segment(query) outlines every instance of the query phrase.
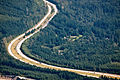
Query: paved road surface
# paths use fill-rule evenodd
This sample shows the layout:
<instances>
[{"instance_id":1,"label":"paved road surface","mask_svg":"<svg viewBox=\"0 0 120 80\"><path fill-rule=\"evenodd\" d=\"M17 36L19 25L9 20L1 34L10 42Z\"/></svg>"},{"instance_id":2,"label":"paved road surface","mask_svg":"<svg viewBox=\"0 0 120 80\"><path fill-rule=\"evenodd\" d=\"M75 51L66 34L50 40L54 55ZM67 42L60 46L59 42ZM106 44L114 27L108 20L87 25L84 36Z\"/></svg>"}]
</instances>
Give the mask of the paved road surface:
<instances>
[{"instance_id":1,"label":"paved road surface","mask_svg":"<svg viewBox=\"0 0 120 80\"><path fill-rule=\"evenodd\" d=\"M89 71L81 70L66 68L56 66L50 65L43 63L39 62L28 57L22 53L20 49L21 47L21 46L26 39L28 39L35 34L40 31L40 29L44 29L51 20L58 12L57 8L55 7L57 6L45 0L42 0L47 4L48 8L48 12L47 13L41 21L32 28L27 31L26 32L26 33L33 30L34 28L35 30L35 32L29 35L24 38L22 37L25 36L25 33L24 33L17 37L13 40L12 40L8 46L8 51L10 55L14 57L14 58L26 63L33 65L35 65L39 67L52 69L64 71L68 71L72 72L85 76L98 78L103 75L108 77L119 78L120 80L120 75L111 74L99 72ZM53 7L54 11L54 13L51 13L52 9L51 7ZM16 49L15 50L13 49L12 51L12 47L15 46ZM50 17L50 18L48 21L47 18ZM43 24L46 20L47 22L44 24ZM42 25L42 27L40 28L39 27ZM39 29L37 29L38 27Z\"/></svg>"}]
</instances>

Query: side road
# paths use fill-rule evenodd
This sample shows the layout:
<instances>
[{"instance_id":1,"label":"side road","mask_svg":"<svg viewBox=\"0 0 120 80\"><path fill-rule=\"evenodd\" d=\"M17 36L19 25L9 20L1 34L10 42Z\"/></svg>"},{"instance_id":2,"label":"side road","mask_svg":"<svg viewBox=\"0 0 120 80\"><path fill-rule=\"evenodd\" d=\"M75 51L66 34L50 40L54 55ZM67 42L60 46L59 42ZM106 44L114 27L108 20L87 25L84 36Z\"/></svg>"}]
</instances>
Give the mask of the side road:
<instances>
[{"instance_id":1,"label":"side road","mask_svg":"<svg viewBox=\"0 0 120 80\"><path fill-rule=\"evenodd\" d=\"M81 75L85 76L98 78L102 76L106 76L112 78L116 78L120 79L120 75L111 74L99 72L89 71L81 70L66 68L59 67L51 65L50 65L43 63L37 61L30 58L23 54L21 50L20 51L21 46L25 40L29 39L29 38L38 32L42 29L43 29L48 25L49 21L51 21L54 16L58 13L58 11L56 7L56 5L53 5L55 4L49 2L45 0L43 0L48 7L48 11L47 13L41 21L32 28L27 31L24 33L20 35L13 40L12 40L8 46L8 51L10 55L14 57L14 58L26 63L37 66L37 67L46 68L58 70L65 71L73 72L78 74ZM27 33L31 31L33 31L34 29L34 32L29 34L30 35L24 35ZM53 8L54 9L53 11L55 12L52 12L52 10Z\"/></svg>"}]
</instances>

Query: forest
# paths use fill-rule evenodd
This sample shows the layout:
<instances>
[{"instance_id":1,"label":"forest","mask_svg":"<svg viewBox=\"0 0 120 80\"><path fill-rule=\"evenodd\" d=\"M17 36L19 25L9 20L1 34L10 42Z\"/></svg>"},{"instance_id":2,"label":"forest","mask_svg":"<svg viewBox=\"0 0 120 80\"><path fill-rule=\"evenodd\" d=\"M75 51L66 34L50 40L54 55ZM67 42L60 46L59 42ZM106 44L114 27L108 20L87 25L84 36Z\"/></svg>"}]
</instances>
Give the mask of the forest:
<instances>
[{"instance_id":1,"label":"forest","mask_svg":"<svg viewBox=\"0 0 120 80\"><path fill-rule=\"evenodd\" d=\"M20 34L21 34L30 28L34 26L37 22L41 20L43 16L47 13L47 8L43 2L42 0L0 0L0 75L10 75L21 76L31 78L38 80L100 80L102 79L98 79L81 76L73 73L60 71L51 70L47 69L39 68L38 67L26 64L15 59L8 54L7 49L8 43L13 39Z\"/></svg>"},{"instance_id":2,"label":"forest","mask_svg":"<svg viewBox=\"0 0 120 80\"><path fill-rule=\"evenodd\" d=\"M120 73L120 22L119 24L120 17L119 13L120 10L119 5L120 7L119 0L69 0L48 0L56 4L59 10L59 12L56 16L45 29L42 30L30 39L26 40L26 41L22 46L21 50L28 56L39 61L44 62L48 64L51 64L59 66L72 68L85 70L89 70L109 73L118 74Z\"/></svg>"}]
</instances>

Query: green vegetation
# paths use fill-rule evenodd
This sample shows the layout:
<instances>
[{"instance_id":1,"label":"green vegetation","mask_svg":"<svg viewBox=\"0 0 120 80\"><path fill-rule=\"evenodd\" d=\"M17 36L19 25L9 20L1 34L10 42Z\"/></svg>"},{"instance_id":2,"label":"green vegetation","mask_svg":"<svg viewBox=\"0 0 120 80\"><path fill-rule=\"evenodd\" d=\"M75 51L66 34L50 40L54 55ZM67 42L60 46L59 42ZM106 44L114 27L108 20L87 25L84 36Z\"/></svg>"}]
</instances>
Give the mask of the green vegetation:
<instances>
[{"instance_id":1,"label":"green vegetation","mask_svg":"<svg viewBox=\"0 0 120 80\"><path fill-rule=\"evenodd\" d=\"M3 75L11 75L22 76L32 78L38 80L72 80L80 80L78 79L85 80L98 80L100 79L89 78L77 75L77 74L66 72L64 72L52 70L40 68L26 64L15 59L8 54L6 46L7 46L8 42L9 42L15 37L24 32L30 28L38 22L47 12L47 7L46 9L45 5L42 0L0 0L0 74ZM34 32L34 31L35 30L31 31ZM28 51L29 53L29 50Z\"/></svg>"},{"instance_id":2,"label":"green vegetation","mask_svg":"<svg viewBox=\"0 0 120 80\"><path fill-rule=\"evenodd\" d=\"M109 78L105 76L101 76L101 79L106 80L120 80L120 79L113 78Z\"/></svg>"},{"instance_id":3,"label":"green vegetation","mask_svg":"<svg viewBox=\"0 0 120 80\"><path fill-rule=\"evenodd\" d=\"M99 71L118 74L120 73L120 26L119 19L120 21L119 8L119 0L69 0L48 0L56 4L59 10L59 12L56 16L45 29L42 30L37 34L30 39L25 42L22 49L27 56L32 56L30 57L35 58L40 61L45 62L49 64L53 64L55 65L68 67L72 68L90 70ZM30 51L28 52L30 53L26 53L26 50Z\"/></svg>"},{"instance_id":4,"label":"green vegetation","mask_svg":"<svg viewBox=\"0 0 120 80\"><path fill-rule=\"evenodd\" d=\"M28 32L26 32L24 37L29 35L35 32L36 29L34 29Z\"/></svg>"},{"instance_id":5,"label":"green vegetation","mask_svg":"<svg viewBox=\"0 0 120 80\"><path fill-rule=\"evenodd\" d=\"M3 35L7 36L7 37L11 35L15 35L16 33L16 35L20 34L24 32L35 25L38 21L42 19L42 18L47 12L47 8L43 4L42 0L39 2L42 4L37 4L39 3L34 0L35 1L21 1L21 2L18 0L11 0L7 1L5 0L1 0L0 3L0 11L1 9L0 14L0 31L1 31Z\"/></svg>"},{"instance_id":6,"label":"green vegetation","mask_svg":"<svg viewBox=\"0 0 120 80\"><path fill-rule=\"evenodd\" d=\"M78 75L73 73L65 72L58 71L47 69L40 68L26 64L14 59L5 53L3 53L5 54L0 56L1 57L0 62L0 73L2 73L2 75L11 75L22 76L32 78L38 80L69 80L67 79L72 80L79 80L79 79L83 80L87 79L88 80L100 80L98 79L83 77L82 77Z\"/></svg>"},{"instance_id":7,"label":"green vegetation","mask_svg":"<svg viewBox=\"0 0 120 80\"><path fill-rule=\"evenodd\" d=\"M70 40L74 41L79 39L83 36L81 35L77 36L70 36L69 39ZM67 39L65 36L64 39Z\"/></svg>"}]
</instances>

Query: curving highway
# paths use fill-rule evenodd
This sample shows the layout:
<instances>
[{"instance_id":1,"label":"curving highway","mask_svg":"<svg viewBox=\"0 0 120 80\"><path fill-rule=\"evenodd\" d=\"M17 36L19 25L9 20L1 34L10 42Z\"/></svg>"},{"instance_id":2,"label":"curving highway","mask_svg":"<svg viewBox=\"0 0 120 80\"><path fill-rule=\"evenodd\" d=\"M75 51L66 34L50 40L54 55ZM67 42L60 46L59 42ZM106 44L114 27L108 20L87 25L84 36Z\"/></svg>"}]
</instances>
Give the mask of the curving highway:
<instances>
[{"instance_id":1,"label":"curving highway","mask_svg":"<svg viewBox=\"0 0 120 80\"><path fill-rule=\"evenodd\" d=\"M29 38L38 32L42 29L43 29L48 25L49 21L51 21L53 18L58 12L58 10L54 4L48 1L44 0L43 0L48 7L48 11L47 13L41 21L32 28L27 31L24 33L20 35L11 41L8 46L8 51L10 55L14 57L14 58L26 63L31 64L29 65L34 65L38 67L45 68L54 69L56 70L67 71L76 73L80 75L91 77L99 78L101 76L106 76L112 78L116 78L120 79L120 75L105 73L99 72L89 71L81 70L66 68L56 66L50 65L43 63L37 61L30 58L23 54L21 50L20 51L21 46L25 40L29 39ZM26 36L25 34L33 30L34 30L35 30L34 32ZM55 12L52 12L52 10L53 8L54 9L53 11Z\"/></svg>"}]
</instances>

